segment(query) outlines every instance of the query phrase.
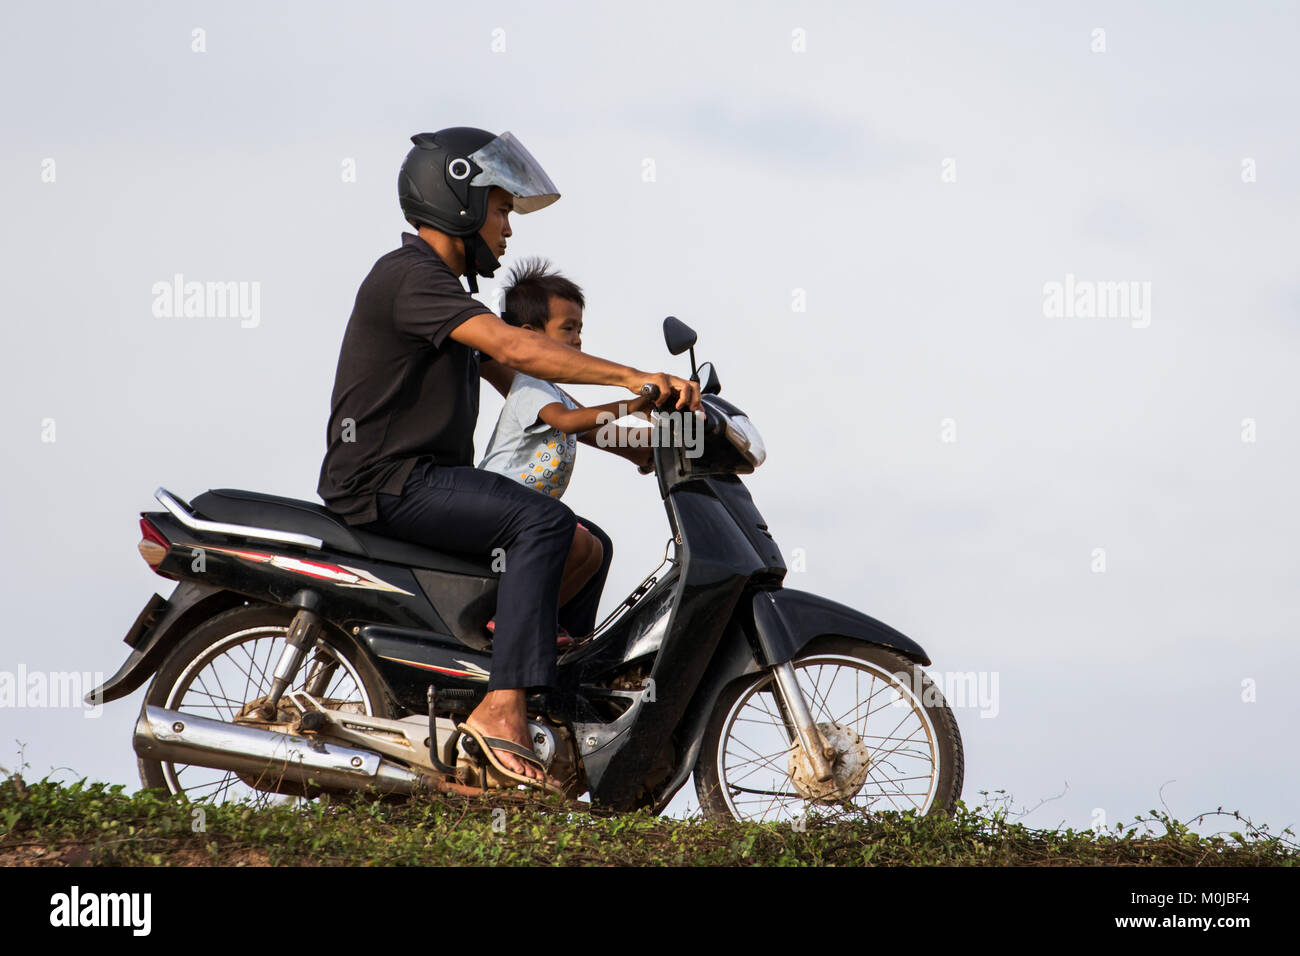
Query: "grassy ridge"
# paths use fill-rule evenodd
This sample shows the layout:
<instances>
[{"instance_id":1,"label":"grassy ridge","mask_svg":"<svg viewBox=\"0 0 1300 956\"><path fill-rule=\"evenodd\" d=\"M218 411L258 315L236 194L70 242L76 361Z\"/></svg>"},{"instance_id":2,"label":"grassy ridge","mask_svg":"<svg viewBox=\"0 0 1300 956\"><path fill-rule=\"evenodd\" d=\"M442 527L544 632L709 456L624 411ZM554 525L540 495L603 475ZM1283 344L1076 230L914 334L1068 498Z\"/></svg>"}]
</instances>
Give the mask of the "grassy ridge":
<instances>
[{"instance_id":1,"label":"grassy ridge","mask_svg":"<svg viewBox=\"0 0 1300 956\"><path fill-rule=\"evenodd\" d=\"M869 818L814 818L801 830L786 824L720 824L655 818L645 814L600 816L508 798L442 797L435 801L379 802L363 799L316 803L302 809L187 804L153 790L127 795L121 785L26 783L14 775L0 782L0 865L676 865L843 866L883 865L1072 866L1108 865L1225 866L1298 865L1297 843L1245 823L1238 813L1223 813L1245 831L1201 837L1164 813L1140 818L1126 831L1098 835L1089 830L1038 831L1007 820L1005 811L973 810L962 804L951 818L888 813Z\"/></svg>"}]
</instances>

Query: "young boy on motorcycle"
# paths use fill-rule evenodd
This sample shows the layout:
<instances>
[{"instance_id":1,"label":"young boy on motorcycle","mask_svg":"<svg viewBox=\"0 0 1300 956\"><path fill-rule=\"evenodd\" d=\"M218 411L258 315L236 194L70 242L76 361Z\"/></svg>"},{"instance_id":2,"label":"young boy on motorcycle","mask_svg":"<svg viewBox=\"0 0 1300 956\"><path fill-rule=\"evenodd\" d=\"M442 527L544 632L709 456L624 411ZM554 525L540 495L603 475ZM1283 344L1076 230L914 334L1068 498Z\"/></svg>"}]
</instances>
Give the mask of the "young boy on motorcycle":
<instances>
[{"instance_id":1,"label":"young boy on motorcycle","mask_svg":"<svg viewBox=\"0 0 1300 956\"><path fill-rule=\"evenodd\" d=\"M458 277L466 276L471 292L477 292L477 275L492 276L511 236L509 213L539 210L560 197L544 170L512 135L461 127L416 135L398 178L399 203L418 234L403 234L401 247L381 257L361 284L340 351L318 493L349 524L437 549L486 555L503 548L506 563L499 584L492 668L486 695L463 724L506 779L545 785L526 731L526 691L555 684L557 605L562 576L573 545L576 518L562 502L472 465L480 376L503 390L512 368L545 381L622 386L636 393L649 382L680 409L700 407L698 384L663 373L650 373L585 354L561 342L506 323L466 292Z\"/></svg>"},{"instance_id":2,"label":"young boy on motorcycle","mask_svg":"<svg viewBox=\"0 0 1300 956\"><path fill-rule=\"evenodd\" d=\"M515 374L480 468L497 473L554 498L562 498L573 472L579 438L632 460L647 471L653 460L649 447L630 447L613 419L646 410L653 405L646 397L587 408L554 384L520 372ZM580 351L585 301L581 288L555 270L544 259L526 259L512 270L504 293L502 318L511 325L543 335ZM612 557L612 544L607 535L586 518L578 521L570 561L573 573L567 571L559 594L561 631L557 644L562 650L573 644L571 635L584 636L594 628L596 609Z\"/></svg>"}]
</instances>

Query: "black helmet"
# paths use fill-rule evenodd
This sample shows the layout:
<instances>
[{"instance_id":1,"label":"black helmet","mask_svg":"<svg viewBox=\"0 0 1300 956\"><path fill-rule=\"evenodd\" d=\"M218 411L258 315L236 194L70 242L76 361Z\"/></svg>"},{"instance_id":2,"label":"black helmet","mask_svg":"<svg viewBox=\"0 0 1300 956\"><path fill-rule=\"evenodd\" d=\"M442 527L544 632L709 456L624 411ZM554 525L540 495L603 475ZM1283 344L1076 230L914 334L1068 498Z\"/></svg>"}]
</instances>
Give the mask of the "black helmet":
<instances>
[{"instance_id":1,"label":"black helmet","mask_svg":"<svg viewBox=\"0 0 1300 956\"><path fill-rule=\"evenodd\" d=\"M472 291L477 291L476 274L491 276L500 264L478 235L487 215L487 198L492 186L499 186L516 197L515 210L523 214L545 207L560 197L549 177L527 150L508 132L498 135L477 128L455 127L411 137L414 144L399 171L398 188L401 207L411 224L429 226L447 234L465 238L467 276Z\"/></svg>"}]
</instances>

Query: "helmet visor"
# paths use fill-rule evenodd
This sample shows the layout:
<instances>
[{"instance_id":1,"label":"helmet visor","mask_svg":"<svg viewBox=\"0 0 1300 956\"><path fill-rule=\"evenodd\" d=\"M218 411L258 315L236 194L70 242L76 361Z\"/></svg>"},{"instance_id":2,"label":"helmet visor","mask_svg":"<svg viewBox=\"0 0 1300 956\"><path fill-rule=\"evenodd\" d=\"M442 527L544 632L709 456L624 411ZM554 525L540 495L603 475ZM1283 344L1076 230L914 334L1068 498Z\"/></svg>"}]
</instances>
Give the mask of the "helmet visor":
<instances>
[{"instance_id":1,"label":"helmet visor","mask_svg":"<svg viewBox=\"0 0 1300 956\"><path fill-rule=\"evenodd\" d=\"M468 157L482 169L471 181L472 186L498 186L516 197L515 209L522 214L532 212L551 204L560 197L557 189L542 167L518 140L509 132L504 132Z\"/></svg>"}]
</instances>

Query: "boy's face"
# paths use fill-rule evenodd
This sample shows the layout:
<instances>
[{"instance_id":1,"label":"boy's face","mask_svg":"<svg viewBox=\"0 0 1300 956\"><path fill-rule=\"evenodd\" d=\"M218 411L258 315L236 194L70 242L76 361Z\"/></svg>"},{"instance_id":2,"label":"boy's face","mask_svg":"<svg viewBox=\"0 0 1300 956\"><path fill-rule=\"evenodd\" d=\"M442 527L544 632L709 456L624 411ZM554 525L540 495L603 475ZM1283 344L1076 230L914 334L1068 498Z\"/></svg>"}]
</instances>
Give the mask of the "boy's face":
<instances>
[{"instance_id":1,"label":"boy's face","mask_svg":"<svg viewBox=\"0 0 1300 956\"><path fill-rule=\"evenodd\" d=\"M499 260L504 254L507 246L506 239L512 235L508 218L514 207L513 197L506 190L494 186L489 193L486 216L483 226L479 229L479 234L492 252Z\"/></svg>"},{"instance_id":2,"label":"boy's face","mask_svg":"<svg viewBox=\"0 0 1300 956\"><path fill-rule=\"evenodd\" d=\"M546 336L581 351L581 333L583 321L583 309L575 302L552 295L549 299L549 316L545 332Z\"/></svg>"}]
</instances>

